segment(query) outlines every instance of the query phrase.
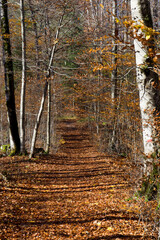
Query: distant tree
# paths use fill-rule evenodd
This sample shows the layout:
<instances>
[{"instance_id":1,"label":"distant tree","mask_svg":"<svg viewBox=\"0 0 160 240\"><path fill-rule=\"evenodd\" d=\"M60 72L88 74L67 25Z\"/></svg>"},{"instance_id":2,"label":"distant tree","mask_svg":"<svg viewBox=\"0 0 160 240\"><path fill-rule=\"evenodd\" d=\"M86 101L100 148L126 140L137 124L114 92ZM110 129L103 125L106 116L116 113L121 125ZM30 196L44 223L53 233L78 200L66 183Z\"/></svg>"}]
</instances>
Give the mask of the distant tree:
<instances>
[{"instance_id":1,"label":"distant tree","mask_svg":"<svg viewBox=\"0 0 160 240\"><path fill-rule=\"evenodd\" d=\"M116 103L117 97L117 62L118 46L117 42L118 32L118 25L116 21L118 13L118 9L117 0L113 0L112 3L112 15L113 13L112 20L112 38L113 36L112 45L113 43L112 52L112 61L113 69L111 75L111 97L113 106L113 110L115 113L115 115L116 117L117 102ZM113 135L111 141L111 145L112 149L115 149L116 133L116 128L115 117L114 117Z\"/></svg>"}]
</instances>

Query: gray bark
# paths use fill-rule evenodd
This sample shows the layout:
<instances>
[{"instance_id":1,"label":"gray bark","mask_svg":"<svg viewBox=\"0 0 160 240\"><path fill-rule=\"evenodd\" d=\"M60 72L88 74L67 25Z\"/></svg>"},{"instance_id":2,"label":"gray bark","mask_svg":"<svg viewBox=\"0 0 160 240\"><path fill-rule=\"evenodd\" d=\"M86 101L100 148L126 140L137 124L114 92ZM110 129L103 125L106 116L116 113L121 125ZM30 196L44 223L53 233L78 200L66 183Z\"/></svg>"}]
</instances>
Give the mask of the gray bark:
<instances>
[{"instance_id":1,"label":"gray bark","mask_svg":"<svg viewBox=\"0 0 160 240\"><path fill-rule=\"evenodd\" d=\"M31 17L33 22L33 27L35 34L35 42L36 58L36 70L37 80L41 79L40 78L40 66L39 51L40 47L38 41L38 35L37 24L35 18L35 14L36 14L32 6L31 1L32 0L29 0L29 5L31 13Z\"/></svg>"},{"instance_id":2,"label":"gray bark","mask_svg":"<svg viewBox=\"0 0 160 240\"><path fill-rule=\"evenodd\" d=\"M21 149L21 153L25 153L25 101L26 83L26 42L25 25L24 7L24 0L20 0L20 4L21 20L21 29L22 47L22 73L21 88L21 92L20 109L20 131Z\"/></svg>"},{"instance_id":3,"label":"gray bark","mask_svg":"<svg viewBox=\"0 0 160 240\"><path fill-rule=\"evenodd\" d=\"M155 115L160 113L160 102L158 86L159 85L158 76L154 71L154 63L152 58L154 57L154 39L152 36L148 41L146 46L141 42L139 36L143 36L145 39L145 35L140 28L136 37L135 35L134 41L136 60L137 83L139 91L140 106L142 122L142 126L143 140L144 151L145 155L150 156L156 151L158 147L157 134L157 128ZM131 4L132 18L135 22L135 24L143 24L147 27L153 28L153 25L151 13L150 2L147 0L131 0ZM149 53L148 49L152 50L152 57Z\"/></svg>"},{"instance_id":4,"label":"gray bark","mask_svg":"<svg viewBox=\"0 0 160 240\"><path fill-rule=\"evenodd\" d=\"M49 153L50 147L50 132L51 116L51 82L49 79L48 84L48 99L47 114L47 137L46 150L45 148L46 153Z\"/></svg>"},{"instance_id":5,"label":"gray bark","mask_svg":"<svg viewBox=\"0 0 160 240\"><path fill-rule=\"evenodd\" d=\"M112 38L113 36L112 45L113 43L112 52L112 62L113 68L111 76L111 93L112 105L114 113L113 124L114 122L113 129L111 143L111 148L115 149L116 133L116 120L117 104L116 99L117 101L117 59L118 47L116 41L117 41L118 33L118 28L116 20L118 8L117 5L117 0L113 0L112 5L112 15L113 13L112 20Z\"/></svg>"},{"instance_id":6,"label":"gray bark","mask_svg":"<svg viewBox=\"0 0 160 240\"><path fill-rule=\"evenodd\" d=\"M8 4L7 0L1 0L0 3L0 7L1 15L0 13L1 21L1 30L2 34L3 50L3 59L4 69L5 89L6 101L9 124L9 127L12 140L13 140L15 153L18 153L20 150L20 139L19 135L17 118L16 111L15 101L14 86L14 82L13 65L11 49L10 36L9 24L8 17Z\"/></svg>"},{"instance_id":7,"label":"gray bark","mask_svg":"<svg viewBox=\"0 0 160 240\"><path fill-rule=\"evenodd\" d=\"M112 53L112 59L113 69L111 77L111 97L113 102L114 102L117 96L117 59L118 47L116 41L118 34L118 27L116 22L117 12L117 0L114 0L112 4L113 4L112 7L113 11L112 9L113 14L112 19L112 35L113 39L112 44L113 44Z\"/></svg>"},{"instance_id":8,"label":"gray bark","mask_svg":"<svg viewBox=\"0 0 160 240\"><path fill-rule=\"evenodd\" d=\"M36 140L37 135L39 126L40 124L41 117L43 112L45 100L47 92L48 85L48 81L46 79L43 95L41 101L40 110L39 108L39 113L38 113L35 125L32 138L31 147L29 158L32 158L34 152Z\"/></svg>"},{"instance_id":9,"label":"gray bark","mask_svg":"<svg viewBox=\"0 0 160 240\"><path fill-rule=\"evenodd\" d=\"M30 153L29 157L32 158L34 152L36 140L38 130L41 118L43 112L45 99L47 94L48 84L49 86L49 81L51 74L51 69L55 53L57 41L59 36L61 24L62 24L64 13L60 19L59 25L57 29L55 39L55 43L52 48L51 54L48 67L46 76L46 80L43 94L39 111L36 122L34 129L32 140ZM48 117L47 124L49 124L47 127L47 138L49 139L49 143L50 145L50 105L48 108L47 119ZM50 102L50 97L51 99L50 93L50 89L49 91L48 98L48 102ZM49 151L49 145L47 147Z\"/></svg>"}]
</instances>

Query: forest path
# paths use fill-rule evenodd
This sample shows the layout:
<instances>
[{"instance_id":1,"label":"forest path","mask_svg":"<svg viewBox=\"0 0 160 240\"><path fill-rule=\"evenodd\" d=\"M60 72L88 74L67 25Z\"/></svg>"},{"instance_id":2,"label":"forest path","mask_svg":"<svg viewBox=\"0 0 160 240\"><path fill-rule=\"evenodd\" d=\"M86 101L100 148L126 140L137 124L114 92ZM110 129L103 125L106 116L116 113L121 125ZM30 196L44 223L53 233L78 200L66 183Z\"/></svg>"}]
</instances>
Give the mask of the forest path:
<instances>
[{"instance_id":1,"label":"forest path","mask_svg":"<svg viewBox=\"0 0 160 240\"><path fill-rule=\"evenodd\" d=\"M127 211L128 206L125 200L132 188L132 184L128 165L124 159L119 159L99 153L93 145L87 128L79 126L76 121L71 120L61 121L59 128L63 138L61 147L59 151L56 155L44 156L27 161L20 158L14 157L0 160L3 165L3 172L6 171L6 175L9 181L8 185L1 187L0 196L1 205L0 212L0 240L11 240L15 239L22 240L33 240L37 239L42 240L49 240L53 239L58 240L74 239L78 240L127 239L155 239L150 231L150 237L144 231L144 225L136 211L132 210Z\"/></svg>"}]
</instances>

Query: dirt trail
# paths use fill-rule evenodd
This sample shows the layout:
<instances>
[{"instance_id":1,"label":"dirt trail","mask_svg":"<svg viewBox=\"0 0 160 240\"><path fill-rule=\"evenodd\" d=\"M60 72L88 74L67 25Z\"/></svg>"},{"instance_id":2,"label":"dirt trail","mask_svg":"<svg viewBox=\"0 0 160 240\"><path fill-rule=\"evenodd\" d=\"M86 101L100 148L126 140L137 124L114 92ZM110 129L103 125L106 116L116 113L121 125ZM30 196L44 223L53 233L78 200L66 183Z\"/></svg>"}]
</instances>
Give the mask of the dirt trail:
<instances>
[{"instance_id":1,"label":"dirt trail","mask_svg":"<svg viewBox=\"0 0 160 240\"><path fill-rule=\"evenodd\" d=\"M131 183L127 166L124 159L117 161L116 158L99 153L92 144L89 133L85 127L81 127L74 121L69 120L61 122L60 129L63 139L60 151L55 155L37 158L27 161L20 158L6 158L0 160L9 182L7 185L1 187L0 196L1 205L0 214L0 239L14 240L12 239L24 240L45 239L49 240L53 239L58 240L74 239L78 240L119 239L157 239L152 236L152 232L148 235L144 232L143 223L136 212L130 211L126 211L126 203L125 199L131 190Z\"/></svg>"}]
</instances>

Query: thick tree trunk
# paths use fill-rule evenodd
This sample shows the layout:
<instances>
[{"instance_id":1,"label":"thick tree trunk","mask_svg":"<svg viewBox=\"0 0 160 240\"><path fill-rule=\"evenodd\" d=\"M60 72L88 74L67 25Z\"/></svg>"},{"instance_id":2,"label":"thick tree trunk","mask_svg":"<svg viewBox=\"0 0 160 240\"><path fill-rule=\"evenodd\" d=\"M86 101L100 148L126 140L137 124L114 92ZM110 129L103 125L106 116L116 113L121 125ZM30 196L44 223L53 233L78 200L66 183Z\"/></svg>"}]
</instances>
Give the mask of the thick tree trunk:
<instances>
[{"instance_id":1,"label":"thick tree trunk","mask_svg":"<svg viewBox=\"0 0 160 240\"><path fill-rule=\"evenodd\" d=\"M146 43L146 46L142 43L141 38L146 38L141 28L135 33L134 46L135 46L136 62L137 81L139 92L140 106L142 122L143 141L144 151L145 155L149 156L153 154L157 150L158 146L158 142L156 138L157 133L156 120L155 115L160 112L160 103L158 85L159 84L158 79L158 75L155 73L153 68L154 64L153 58L154 56L154 40L152 36L150 38ZM144 24L144 26L152 28L153 26L150 6L150 2L147 0L131 0L131 4L132 18L135 21L135 25L140 24L140 25Z\"/></svg>"},{"instance_id":2,"label":"thick tree trunk","mask_svg":"<svg viewBox=\"0 0 160 240\"><path fill-rule=\"evenodd\" d=\"M26 83L26 44L25 27L24 9L24 0L20 0L20 4L21 18L21 29L22 47L22 74L21 89L21 93L20 110L20 131L21 149L21 153L25 153L25 101Z\"/></svg>"},{"instance_id":3,"label":"thick tree trunk","mask_svg":"<svg viewBox=\"0 0 160 240\"><path fill-rule=\"evenodd\" d=\"M15 152L18 153L20 150L20 141L18 129L18 125L16 111L15 102L14 85L14 81L13 66L11 50L10 35L9 27L8 14L8 4L7 0L2 0L0 1L1 15L1 29L2 33L3 49L3 57L4 69L5 87L6 101L8 116L10 132L14 143Z\"/></svg>"}]
</instances>

